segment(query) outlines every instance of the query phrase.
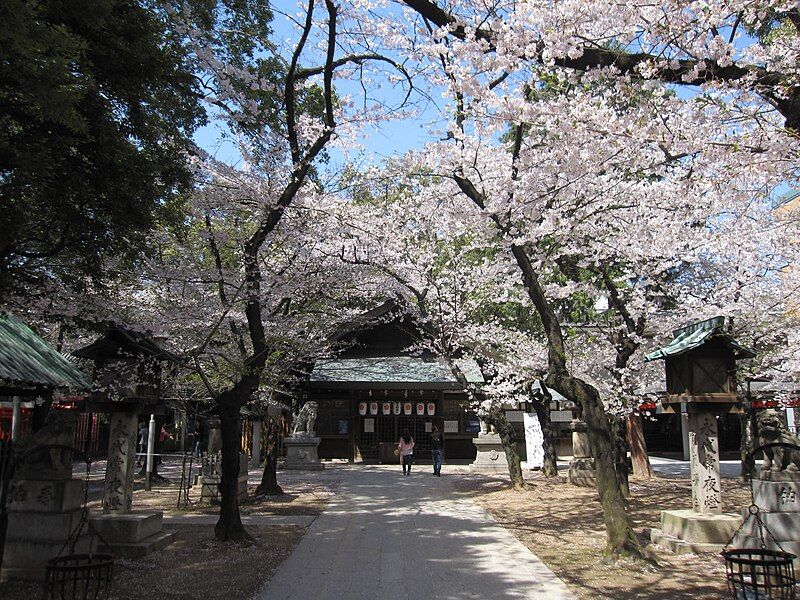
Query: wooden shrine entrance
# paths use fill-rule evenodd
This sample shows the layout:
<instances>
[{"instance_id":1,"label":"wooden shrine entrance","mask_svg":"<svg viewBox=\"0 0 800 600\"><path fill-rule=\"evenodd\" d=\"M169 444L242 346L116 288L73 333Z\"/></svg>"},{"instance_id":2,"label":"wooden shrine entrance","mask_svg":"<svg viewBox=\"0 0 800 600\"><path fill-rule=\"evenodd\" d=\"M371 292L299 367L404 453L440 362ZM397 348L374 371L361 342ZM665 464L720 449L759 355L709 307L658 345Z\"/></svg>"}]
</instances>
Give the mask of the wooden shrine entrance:
<instances>
[{"instance_id":1,"label":"wooden shrine entrance","mask_svg":"<svg viewBox=\"0 0 800 600\"><path fill-rule=\"evenodd\" d=\"M407 427L415 441L415 448L414 453L416 458L431 459L431 445L430 438L431 428L435 423L441 430L442 426L439 417L424 415L396 415L392 414L386 415L380 414L359 416L360 426L355 440L362 459L370 461L377 460L384 462L399 460L392 458L394 449L403 432Z\"/></svg>"}]
</instances>

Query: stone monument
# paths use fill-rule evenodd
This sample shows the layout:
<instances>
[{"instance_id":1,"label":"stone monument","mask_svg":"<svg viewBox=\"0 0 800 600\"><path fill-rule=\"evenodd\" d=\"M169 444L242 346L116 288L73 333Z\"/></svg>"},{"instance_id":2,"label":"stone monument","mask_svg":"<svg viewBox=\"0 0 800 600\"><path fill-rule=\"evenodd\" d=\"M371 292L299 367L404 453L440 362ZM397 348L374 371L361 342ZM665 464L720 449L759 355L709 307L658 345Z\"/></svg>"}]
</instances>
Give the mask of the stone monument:
<instances>
[{"instance_id":1,"label":"stone monument","mask_svg":"<svg viewBox=\"0 0 800 600\"><path fill-rule=\"evenodd\" d=\"M222 442L219 419L211 418L207 420L209 429L207 451L202 455L200 472L195 481L195 485L199 485L201 493L200 498L200 503L215 503L219 501L219 486L222 471L221 464L221 454ZM240 458L238 484L238 496L240 500L245 499L247 495L248 469L247 455L240 452Z\"/></svg>"},{"instance_id":2,"label":"stone monument","mask_svg":"<svg viewBox=\"0 0 800 600\"><path fill-rule=\"evenodd\" d=\"M17 579L44 580L47 560L70 551L65 545L72 537L76 536L75 553L89 552L92 540L85 525L81 529L86 481L73 478L73 457L70 451L57 449L34 451L38 447L49 445L74 446L74 431L77 415L74 411L51 410L42 429L20 441L16 449L15 458L19 458L32 451L27 458L22 459L10 483L7 498L8 522L2 568L3 576Z\"/></svg>"},{"instance_id":3,"label":"stone monument","mask_svg":"<svg viewBox=\"0 0 800 600\"><path fill-rule=\"evenodd\" d=\"M764 461L756 478L752 482L755 505L759 507L759 515L769 533L763 533L765 543L768 549L786 551L800 556L800 451L785 447L776 447L764 450ZM788 431L780 414L773 410L764 410L759 412L757 420L759 432L759 446L778 442L800 446L800 440ZM760 548L762 540L758 530L758 523L745 507L742 511L744 526L733 542L737 547L750 548ZM795 560L795 568L800 567L800 557Z\"/></svg>"},{"instance_id":4,"label":"stone monument","mask_svg":"<svg viewBox=\"0 0 800 600\"><path fill-rule=\"evenodd\" d=\"M477 438L472 439L476 449L476 458L469 466L470 470L481 472L489 472L508 473L508 464L507 459L503 445L499 435L493 426L489 426L482 420L480 424L481 429Z\"/></svg>"},{"instance_id":5,"label":"stone monument","mask_svg":"<svg viewBox=\"0 0 800 600\"><path fill-rule=\"evenodd\" d=\"M295 470L324 470L324 464L318 459L318 449L321 439L315 435L315 425L317 414L317 403L313 401L307 401L293 419L292 426L292 434L284 440L287 452L284 468Z\"/></svg>"},{"instance_id":6,"label":"stone monument","mask_svg":"<svg viewBox=\"0 0 800 600\"><path fill-rule=\"evenodd\" d=\"M569 464L568 479L571 484L586 487L596 487L596 479L594 462L589 441L587 424L583 420L576 418L570 424L572 435L573 457Z\"/></svg>"},{"instance_id":7,"label":"stone monument","mask_svg":"<svg viewBox=\"0 0 800 600\"><path fill-rule=\"evenodd\" d=\"M742 523L741 515L722 512L722 489L720 477L717 421L718 415L739 410L742 401L737 395L735 378L736 360L755 357L755 353L739 344L724 332L724 317L716 317L676 330L670 344L646 356L646 360L665 360L667 397L662 401L667 407L664 412L675 412L675 408L685 401L688 416L690 468L692 491L692 510L662 510L661 529L651 530L651 541L675 552L720 552Z\"/></svg>"},{"instance_id":8,"label":"stone monument","mask_svg":"<svg viewBox=\"0 0 800 600\"><path fill-rule=\"evenodd\" d=\"M106 333L90 345L76 351L75 356L94 360L93 389L87 406L90 410L109 414L109 436L108 455L103 490L102 514L90 516L90 523L107 545L100 545L100 551L108 551L119 557L138 557L163 548L173 541L175 533L162 530L162 511L132 511L132 504L138 420L140 413L164 413L164 403L161 399L161 362L172 360L172 356L143 334L112 325Z\"/></svg>"}]
</instances>

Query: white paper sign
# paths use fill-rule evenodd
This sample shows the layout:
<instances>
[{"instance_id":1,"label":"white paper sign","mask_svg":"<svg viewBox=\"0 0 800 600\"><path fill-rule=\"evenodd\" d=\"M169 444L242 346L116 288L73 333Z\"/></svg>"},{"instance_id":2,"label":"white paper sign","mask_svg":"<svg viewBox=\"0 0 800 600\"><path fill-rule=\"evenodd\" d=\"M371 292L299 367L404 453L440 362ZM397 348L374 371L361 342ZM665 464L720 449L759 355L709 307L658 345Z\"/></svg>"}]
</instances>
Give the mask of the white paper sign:
<instances>
[{"instance_id":1,"label":"white paper sign","mask_svg":"<svg viewBox=\"0 0 800 600\"><path fill-rule=\"evenodd\" d=\"M458 433L458 421L454 420L452 421L444 421L444 433Z\"/></svg>"},{"instance_id":2,"label":"white paper sign","mask_svg":"<svg viewBox=\"0 0 800 600\"><path fill-rule=\"evenodd\" d=\"M370 418L366 418L363 422L363 432L366 433L374 433L374 419Z\"/></svg>"},{"instance_id":3,"label":"white paper sign","mask_svg":"<svg viewBox=\"0 0 800 600\"><path fill-rule=\"evenodd\" d=\"M523 419L526 443L527 459L527 468L541 468L544 462L543 435L542 430L537 415L529 413L523 413Z\"/></svg>"},{"instance_id":4,"label":"white paper sign","mask_svg":"<svg viewBox=\"0 0 800 600\"><path fill-rule=\"evenodd\" d=\"M429 422L425 422L425 432L430 433L432 432L432 423L428 421Z\"/></svg>"}]
</instances>

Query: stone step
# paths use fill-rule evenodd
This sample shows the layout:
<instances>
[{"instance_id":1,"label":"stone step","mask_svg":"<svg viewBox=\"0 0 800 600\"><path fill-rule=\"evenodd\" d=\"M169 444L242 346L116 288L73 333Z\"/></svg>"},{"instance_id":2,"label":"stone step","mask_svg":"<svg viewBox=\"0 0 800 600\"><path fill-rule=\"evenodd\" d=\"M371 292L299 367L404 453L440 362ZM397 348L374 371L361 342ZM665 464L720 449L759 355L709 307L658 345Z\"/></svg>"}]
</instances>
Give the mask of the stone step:
<instances>
[{"instance_id":1,"label":"stone step","mask_svg":"<svg viewBox=\"0 0 800 600\"><path fill-rule=\"evenodd\" d=\"M650 539L652 543L665 548L677 554L700 553L720 553L724 547L724 544L688 542L667 534L658 529L652 529L650 532Z\"/></svg>"},{"instance_id":2,"label":"stone step","mask_svg":"<svg viewBox=\"0 0 800 600\"><path fill-rule=\"evenodd\" d=\"M736 514L728 513L715 514L711 513L699 513L692 510L670 510L661 512L661 531L668 536L694 544L724 545L731 539L742 523L742 517Z\"/></svg>"},{"instance_id":3,"label":"stone step","mask_svg":"<svg viewBox=\"0 0 800 600\"><path fill-rule=\"evenodd\" d=\"M139 558L164 548L173 542L176 535L176 531L164 531L134 543L111 543L107 546L101 543L100 548L100 552L109 552L113 554L118 558Z\"/></svg>"},{"instance_id":4,"label":"stone step","mask_svg":"<svg viewBox=\"0 0 800 600\"><path fill-rule=\"evenodd\" d=\"M110 543L135 543L158 533L162 530L162 512L132 512L120 514L99 514L90 516L90 524L99 534L103 538Z\"/></svg>"}]
</instances>

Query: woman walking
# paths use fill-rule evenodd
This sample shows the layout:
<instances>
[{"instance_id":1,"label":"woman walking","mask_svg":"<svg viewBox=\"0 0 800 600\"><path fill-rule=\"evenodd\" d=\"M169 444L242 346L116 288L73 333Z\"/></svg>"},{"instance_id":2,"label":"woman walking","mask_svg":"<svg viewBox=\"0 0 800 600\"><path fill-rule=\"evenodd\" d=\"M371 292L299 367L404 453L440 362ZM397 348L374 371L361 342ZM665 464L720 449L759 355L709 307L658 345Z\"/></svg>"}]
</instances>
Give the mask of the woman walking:
<instances>
[{"instance_id":1,"label":"woman walking","mask_svg":"<svg viewBox=\"0 0 800 600\"><path fill-rule=\"evenodd\" d=\"M398 443L403 470L403 475L410 475L413 455L413 450L415 443L413 438L409 430L405 428Z\"/></svg>"}]
</instances>

